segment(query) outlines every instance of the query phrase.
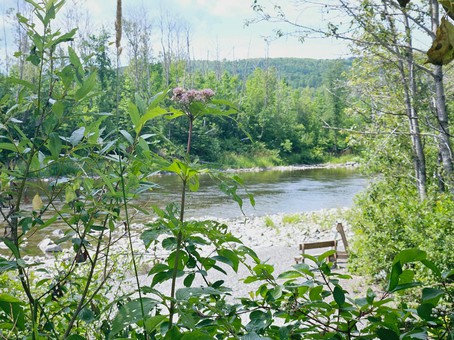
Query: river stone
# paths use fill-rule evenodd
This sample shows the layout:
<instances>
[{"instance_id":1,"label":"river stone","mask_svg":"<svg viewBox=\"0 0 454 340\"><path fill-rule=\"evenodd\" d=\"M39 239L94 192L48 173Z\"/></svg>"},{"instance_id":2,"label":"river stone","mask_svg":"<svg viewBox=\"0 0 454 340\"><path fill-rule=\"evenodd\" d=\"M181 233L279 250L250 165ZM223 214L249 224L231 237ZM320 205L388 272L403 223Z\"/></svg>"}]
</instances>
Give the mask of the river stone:
<instances>
[{"instance_id":1,"label":"river stone","mask_svg":"<svg viewBox=\"0 0 454 340\"><path fill-rule=\"evenodd\" d=\"M56 230L52 231L52 235L55 236L63 236L64 234L64 232L60 229L54 229Z\"/></svg>"},{"instance_id":2,"label":"river stone","mask_svg":"<svg viewBox=\"0 0 454 340\"><path fill-rule=\"evenodd\" d=\"M51 239L47 238L44 238L38 245L38 247L45 253L50 253L61 252L62 250L61 246L54 243Z\"/></svg>"}]
</instances>

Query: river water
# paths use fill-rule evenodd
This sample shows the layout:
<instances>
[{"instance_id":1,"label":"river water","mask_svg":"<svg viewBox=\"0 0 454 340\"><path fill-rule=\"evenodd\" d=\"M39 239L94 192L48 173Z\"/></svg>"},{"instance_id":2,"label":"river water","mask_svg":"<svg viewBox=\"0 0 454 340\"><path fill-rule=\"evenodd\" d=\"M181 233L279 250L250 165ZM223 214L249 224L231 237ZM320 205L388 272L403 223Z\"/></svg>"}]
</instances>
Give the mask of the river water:
<instances>
[{"instance_id":1,"label":"river water","mask_svg":"<svg viewBox=\"0 0 454 340\"><path fill-rule=\"evenodd\" d=\"M366 187L367 179L361 176L358 171L348 168L325 168L323 169L305 169L278 171L245 172L238 174L243 180L248 191L254 195L256 203L255 208L251 206L244 192L239 191L244 199L243 211L248 216L260 216L281 213L292 213L312 211L323 209L348 207L352 206L354 196ZM233 218L243 216L238 204L221 192L217 184L208 177L201 176L199 191L187 195L186 217L200 217L205 216L227 218ZM179 202L181 185L175 176L165 175L155 179L159 188L148 194L143 195L141 200L144 207L156 204L161 207L170 202Z\"/></svg>"},{"instance_id":2,"label":"river water","mask_svg":"<svg viewBox=\"0 0 454 340\"><path fill-rule=\"evenodd\" d=\"M347 168L327 168L322 169L305 169L276 171L246 172L235 174L241 177L249 193L254 195L256 203L255 207L251 206L244 191L237 191L244 200L243 212L247 216L261 216L282 213L287 214L312 211L323 209L350 207L353 203L354 196L367 186L367 179L361 176L355 169ZM238 218L243 216L238 204L222 192L216 183L207 176L200 176L200 189L196 192L189 192L187 196L186 217ZM163 175L152 178L158 187L150 192L143 194L135 203L150 212L153 204L163 208L169 203L173 202L178 204L180 199L181 183L176 175ZM48 237L54 229L68 229L61 221L57 221L51 227L35 231L29 238L26 253L32 255L40 254L37 244L43 239ZM153 218L153 214L134 214L133 222L146 222Z\"/></svg>"}]
</instances>

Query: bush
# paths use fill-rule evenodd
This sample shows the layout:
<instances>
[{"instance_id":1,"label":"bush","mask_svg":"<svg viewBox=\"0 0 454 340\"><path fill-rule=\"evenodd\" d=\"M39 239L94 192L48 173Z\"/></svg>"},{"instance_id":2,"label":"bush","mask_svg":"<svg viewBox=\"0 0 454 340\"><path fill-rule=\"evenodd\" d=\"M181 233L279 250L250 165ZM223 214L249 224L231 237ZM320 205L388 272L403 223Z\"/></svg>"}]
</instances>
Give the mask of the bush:
<instances>
[{"instance_id":1,"label":"bush","mask_svg":"<svg viewBox=\"0 0 454 340\"><path fill-rule=\"evenodd\" d=\"M351 267L357 272L370 275L378 279L383 277L383 273L389 263L400 250L415 247L427 251L430 259L440 267L449 268L454 268L454 254L451 248L454 243L454 203L452 195L439 193L430 195L423 203L419 199L415 189L401 185L393 185L389 182L377 181L371 185L369 189L358 197L354 210L353 208L351 221L355 232L355 238L351 245L354 255L351 262ZM429 274L421 272L417 275L424 276Z\"/></svg>"}]
</instances>

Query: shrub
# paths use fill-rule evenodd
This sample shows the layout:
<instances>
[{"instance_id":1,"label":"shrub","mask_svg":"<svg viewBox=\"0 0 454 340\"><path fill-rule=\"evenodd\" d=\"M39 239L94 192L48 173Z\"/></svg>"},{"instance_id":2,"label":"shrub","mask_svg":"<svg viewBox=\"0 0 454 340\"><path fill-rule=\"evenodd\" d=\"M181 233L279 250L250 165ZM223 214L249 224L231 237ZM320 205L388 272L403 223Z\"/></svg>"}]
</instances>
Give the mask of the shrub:
<instances>
[{"instance_id":1,"label":"shrub","mask_svg":"<svg viewBox=\"0 0 454 340\"><path fill-rule=\"evenodd\" d=\"M454 203L452 195L439 193L430 195L428 199L422 202L418 198L416 191L404 186L398 187L392 185L388 182L377 181L371 185L369 189L358 197L355 207L352 211L351 220L355 233L355 238L352 244L352 249L355 255L351 262L351 267L358 272L380 278L388 264L399 251L408 248L417 247L428 252L430 259L440 267L449 268L454 267L454 254L451 249L454 239ZM421 272L417 275L427 276L428 272Z\"/></svg>"}]
</instances>

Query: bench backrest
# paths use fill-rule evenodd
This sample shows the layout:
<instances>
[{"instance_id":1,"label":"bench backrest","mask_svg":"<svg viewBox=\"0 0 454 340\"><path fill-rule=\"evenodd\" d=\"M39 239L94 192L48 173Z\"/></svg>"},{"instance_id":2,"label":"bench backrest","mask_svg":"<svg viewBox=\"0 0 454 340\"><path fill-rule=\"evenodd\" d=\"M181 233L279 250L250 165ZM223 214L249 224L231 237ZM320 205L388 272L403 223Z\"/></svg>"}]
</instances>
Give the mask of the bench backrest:
<instances>
[{"instance_id":1,"label":"bench backrest","mask_svg":"<svg viewBox=\"0 0 454 340\"><path fill-rule=\"evenodd\" d=\"M337 231L341 236L342 241L344 245L345 251L348 252L348 242L345 233L342 223L338 222L340 223L337 223L336 228Z\"/></svg>"}]
</instances>

